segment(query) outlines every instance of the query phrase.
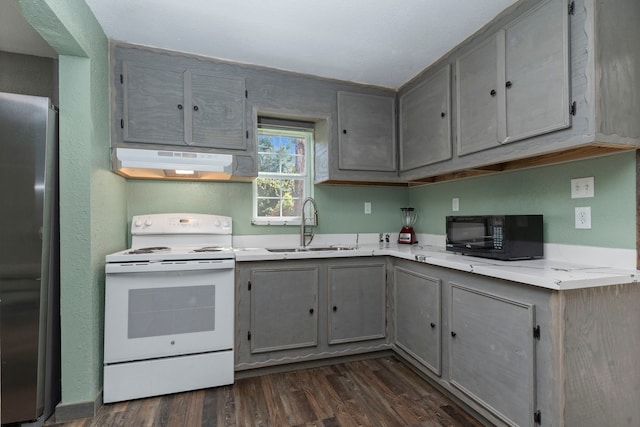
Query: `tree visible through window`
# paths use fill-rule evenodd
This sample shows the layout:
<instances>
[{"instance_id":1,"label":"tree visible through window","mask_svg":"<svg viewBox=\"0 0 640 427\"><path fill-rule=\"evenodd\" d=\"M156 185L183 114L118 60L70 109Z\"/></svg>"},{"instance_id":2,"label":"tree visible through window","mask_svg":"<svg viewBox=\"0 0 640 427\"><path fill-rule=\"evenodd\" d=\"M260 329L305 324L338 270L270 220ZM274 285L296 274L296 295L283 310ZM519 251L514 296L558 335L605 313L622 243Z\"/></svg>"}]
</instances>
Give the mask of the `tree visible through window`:
<instances>
[{"instance_id":1,"label":"tree visible through window","mask_svg":"<svg viewBox=\"0 0 640 427\"><path fill-rule=\"evenodd\" d=\"M311 131L305 130L286 130L271 128L260 128L257 135L258 161L259 172L258 177L254 182L254 223L284 224L293 223L299 220L301 204L310 191L310 172L308 151L311 147L312 135Z\"/></svg>"}]
</instances>

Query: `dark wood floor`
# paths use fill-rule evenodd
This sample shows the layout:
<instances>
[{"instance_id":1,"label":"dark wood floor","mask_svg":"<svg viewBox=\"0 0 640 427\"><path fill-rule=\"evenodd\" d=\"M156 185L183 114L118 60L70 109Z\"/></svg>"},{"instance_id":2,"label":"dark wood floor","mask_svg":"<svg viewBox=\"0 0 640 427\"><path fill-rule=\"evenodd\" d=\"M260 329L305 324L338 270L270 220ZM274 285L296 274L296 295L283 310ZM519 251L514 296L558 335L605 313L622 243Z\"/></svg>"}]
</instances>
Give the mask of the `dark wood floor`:
<instances>
[{"instance_id":1,"label":"dark wood floor","mask_svg":"<svg viewBox=\"0 0 640 427\"><path fill-rule=\"evenodd\" d=\"M238 427L261 426L273 427L290 426L316 426L320 427L353 426L456 426L473 427L481 425L458 406L433 388L403 364L392 357L389 357L237 380L234 385L119 403L103 405L95 418L62 423L50 420L44 425L69 427L110 426L234 426Z\"/></svg>"}]
</instances>

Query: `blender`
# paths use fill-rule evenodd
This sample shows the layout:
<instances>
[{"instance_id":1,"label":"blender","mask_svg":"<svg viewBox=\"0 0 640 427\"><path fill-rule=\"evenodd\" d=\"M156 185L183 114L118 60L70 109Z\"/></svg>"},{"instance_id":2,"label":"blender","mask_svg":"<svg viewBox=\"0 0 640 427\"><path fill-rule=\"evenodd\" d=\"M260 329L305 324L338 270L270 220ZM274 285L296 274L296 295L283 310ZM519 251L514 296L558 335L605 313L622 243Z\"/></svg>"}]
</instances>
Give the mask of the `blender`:
<instances>
[{"instance_id":1,"label":"blender","mask_svg":"<svg viewBox=\"0 0 640 427\"><path fill-rule=\"evenodd\" d=\"M416 222L417 214L412 206L405 208L400 208L401 212L402 226L398 239L398 243L408 244L412 244L417 243L416 235L412 226Z\"/></svg>"}]
</instances>

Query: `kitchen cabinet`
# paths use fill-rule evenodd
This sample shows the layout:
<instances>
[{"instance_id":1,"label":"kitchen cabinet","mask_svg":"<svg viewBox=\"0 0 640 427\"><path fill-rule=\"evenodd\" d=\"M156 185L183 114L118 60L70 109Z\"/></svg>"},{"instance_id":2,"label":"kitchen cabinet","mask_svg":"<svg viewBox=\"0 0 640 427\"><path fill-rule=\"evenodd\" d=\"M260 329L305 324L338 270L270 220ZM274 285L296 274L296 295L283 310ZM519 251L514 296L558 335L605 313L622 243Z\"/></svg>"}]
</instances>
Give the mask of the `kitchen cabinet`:
<instances>
[{"instance_id":1,"label":"kitchen cabinet","mask_svg":"<svg viewBox=\"0 0 640 427\"><path fill-rule=\"evenodd\" d=\"M457 133L457 155L463 155L499 146L500 142L498 134L498 102L497 37L490 37L474 49L464 54L456 61Z\"/></svg>"},{"instance_id":2,"label":"kitchen cabinet","mask_svg":"<svg viewBox=\"0 0 640 427\"><path fill-rule=\"evenodd\" d=\"M250 288L250 332L251 352L256 353L297 348L312 347L317 346L318 318L317 314L318 306L318 268L312 266L295 268L267 268L255 269L251 270Z\"/></svg>"},{"instance_id":3,"label":"kitchen cabinet","mask_svg":"<svg viewBox=\"0 0 640 427\"><path fill-rule=\"evenodd\" d=\"M396 118L395 109L395 97L341 91L337 93L338 119L339 169L344 170L375 171L395 172L397 169L395 127Z\"/></svg>"},{"instance_id":4,"label":"kitchen cabinet","mask_svg":"<svg viewBox=\"0 0 640 427\"><path fill-rule=\"evenodd\" d=\"M450 284L450 341L449 346L450 368L449 383L488 408L506 423L522 426L531 425L536 407L534 325L535 305L521 302L457 284Z\"/></svg>"},{"instance_id":5,"label":"kitchen cabinet","mask_svg":"<svg viewBox=\"0 0 640 427\"><path fill-rule=\"evenodd\" d=\"M417 264L410 269L394 266L395 345L406 352L413 358L437 375L441 374L441 280L419 272L421 266Z\"/></svg>"},{"instance_id":6,"label":"kitchen cabinet","mask_svg":"<svg viewBox=\"0 0 640 427\"><path fill-rule=\"evenodd\" d=\"M633 112L640 103L640 91L632 89L640 86L640 57L632 40L640 39L640 28L636 24L640 18L640 4L632 0L574 0L522 0L510 7L471 37L449 52L399 91L399 100L447 66L454 66L453 81L453 113L455 150L451 158L411 169L401 168L401 178L412 183L429 183L534 167L615 153L640 147L640 121L636 120ZM400 106L399 120L405 120Z\"/></svg>"},{"instance_id":7,"label":"kitchen cabinet","mask_svg":"<svg viewBox=\"0 0 640 427\"><path fill-rule=\"evenodd\" d=\"M518 18L471 50L461 55L456 61L457 131L457 154L463 155L564 128L570 126L569 89L569 63L568 16L565 2L558 0L547 0Z\"/></svg>"},{"instance_id":8,"label":"kitchen cabinet","mask_svg":"<svg viewBox=\"0 0 640 427\"><path fill-rule=\"evenodd\" d=\"M247 136L245 130L245 92L243 79L229 76L219 76L176 67L158 68L125 60L123 64L122 84L123 88L123 140L129 142L176 145L245 150L247 142Z\"/></svg>"},{"instance_id":9,"label":"kitchen cabinet","mask_svg":"<svg viewBox=\"0 0 640 427\"><path fill-rule=\"evenodd\" d=\"M299 362L307 362L372 352L377 352L390 349L386 318L387 314L386 257L354 257L267 261L236 262L236 356L235 370L242 371Z\"/></svg>"},{"instance_id":10,"label":"kitchen cabinet","mask_svg":"<svg viewBox=\"0 0 640 427\"><path fill-rule=\"evenodd\" d=\"M328 265L328 272L329 302L328 306L329 322L329 344L335 344L384 338L386 327L386 265L383 261L378 264Z\"/></svg>"},{"instance_id":11,"label":"kitchen cabinet","mask_svg":"<svg viewBox=\"0 0 640 427\"><path fill-rule=\"evenodd\" d=\"M561 129L570 126L569 85L569 15L567 11L567 2L563 0L546 0L506 26L504 30L498 33L498 42L504 45L504 60L500 59L501 66L498 71L499 118L505 121L498 126L500 142L506 143Z\"/></svg>"},{"instance_id":12,"label":"kitchen cabinet","mask_svg":"<svg viewBox=\"0 0 640 427\"><path fill-rule=\"evenodd\" d=\"M399 99L400 157L400 170L405 171L449 159L452 155L451 140L450 100L451 92L451 67L447 65L438 70L425 80L402 94Z\"/></svg>"}]
</instances>

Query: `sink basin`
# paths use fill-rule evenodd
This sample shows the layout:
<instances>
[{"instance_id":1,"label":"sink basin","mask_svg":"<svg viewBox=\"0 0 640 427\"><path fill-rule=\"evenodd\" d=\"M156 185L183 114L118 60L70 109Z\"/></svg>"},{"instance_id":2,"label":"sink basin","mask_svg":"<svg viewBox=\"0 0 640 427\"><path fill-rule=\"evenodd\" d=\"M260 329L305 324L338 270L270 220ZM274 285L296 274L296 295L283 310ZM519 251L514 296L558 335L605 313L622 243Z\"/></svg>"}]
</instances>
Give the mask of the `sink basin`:
<instances>
[{"instance_id":1,"label":"sink basin","mask_svg":"<svg viewBox=\"0 0 640 427\"><path fill-rule=\"evenodd\" d=\"M330 246L328 247L307 247L301 248L303 247L291 248L267 248L266 250L270 252L278 253L295 252L305 252L312 251L310 252L325 251L336 251L353 250L356 248L344 246Z\"/></svg>"}]
</instances>

